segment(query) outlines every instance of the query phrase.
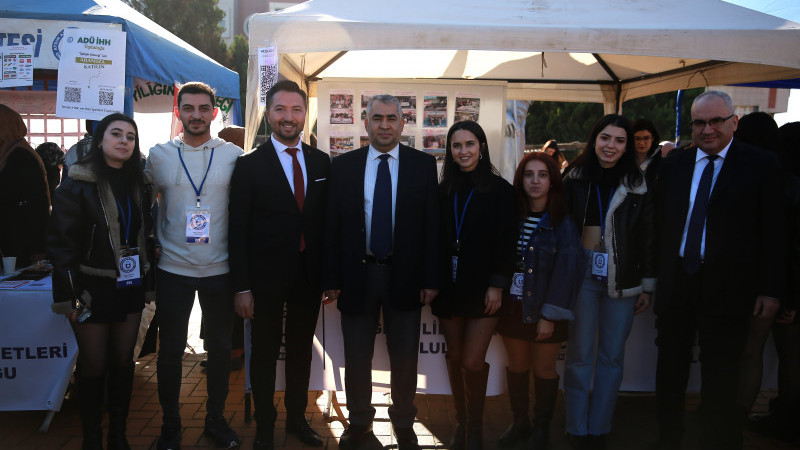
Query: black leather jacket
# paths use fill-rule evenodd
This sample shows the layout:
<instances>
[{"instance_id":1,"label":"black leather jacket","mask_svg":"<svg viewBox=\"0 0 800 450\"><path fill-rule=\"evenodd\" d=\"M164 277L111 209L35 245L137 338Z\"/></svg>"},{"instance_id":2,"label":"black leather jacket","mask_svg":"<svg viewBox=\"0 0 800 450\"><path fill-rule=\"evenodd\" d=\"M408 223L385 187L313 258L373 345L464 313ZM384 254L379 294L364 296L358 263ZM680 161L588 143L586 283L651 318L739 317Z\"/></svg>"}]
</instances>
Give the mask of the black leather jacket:
<instances>
[{"instance_id":1,"label":"black leather jacket","mask_svg":"<svg viewBox=\"0 0 800 450\"><path fill-rule=\"evenodd\" d=\"M53 297L55 303L66 303L58 308L58 312L66 312L73 306L76 298L91 300L81 281L88 275L98 277L117 279L118 274L117 262L120 256L121 238L118 223L118 212L112 192L108 183L98 184L96 175L89 164L76 164L71 168L68 176L57 189L46 241L47 253L54 267L53 282ZM140 264L147 298L151 301L154 297L154 280L150 262L154 260L153 253L152 224L149 206L149 186L145 186L133 199L141 213L141 220L136 244L139 249Z\"/></svg>"},{"instance_id":2,"label":"black leather jacket","mask_svg":"<svg viewBox=\"0 0 800 450\"><path fill-rule=\"evenodd\" d=\"M610 203L606 219L605 241L609 243L608 292L611 297L628 297L644 292L653 292L655 288L655 255L656 247L654 230L655 214L653 193L648 191L646 181L638 186L632 187L622 183L615 191ZM568 212L582 234L590 186L590 181L581 178L580 168L567 173L564 178Z\"/></svg>"}]
</instances>

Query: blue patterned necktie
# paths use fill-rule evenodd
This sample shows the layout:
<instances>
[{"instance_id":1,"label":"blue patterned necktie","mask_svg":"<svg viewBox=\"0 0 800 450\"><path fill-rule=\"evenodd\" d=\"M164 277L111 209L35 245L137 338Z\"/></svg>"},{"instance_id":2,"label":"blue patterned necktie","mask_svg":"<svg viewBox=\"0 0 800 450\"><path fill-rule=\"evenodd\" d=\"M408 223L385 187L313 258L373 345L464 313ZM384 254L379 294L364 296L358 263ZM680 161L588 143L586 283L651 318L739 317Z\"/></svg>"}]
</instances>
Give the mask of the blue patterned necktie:
<instances>
[{"instance_id":1,"label":"blue patterned necktie","mask_svg":"<svg viewBox=\"0 0 800 450\"><path fill-rule=\"evenodd\" d=\"M383 154L379 156L381 161L379 162L374 189L371 230L370 249L376 258L384 258L389 254L392 248L392 185L388 162L389 154Z\"/></svg>"},{"instance_id":2,"label":"blue patterned necktie","mask_svg":"<svg viewBox=\"0 0 800 450\"><path fill-rule=\"evenodd\" d=\"M707 210L712 184L715 162L720 157L717 155L707 155L708 162L702 173L696 194L694 204L691 215L684 248L684 267L687 274L694 274L699 271L701 262L701 244L707 216Z\"/></svg>"}]
</instances>

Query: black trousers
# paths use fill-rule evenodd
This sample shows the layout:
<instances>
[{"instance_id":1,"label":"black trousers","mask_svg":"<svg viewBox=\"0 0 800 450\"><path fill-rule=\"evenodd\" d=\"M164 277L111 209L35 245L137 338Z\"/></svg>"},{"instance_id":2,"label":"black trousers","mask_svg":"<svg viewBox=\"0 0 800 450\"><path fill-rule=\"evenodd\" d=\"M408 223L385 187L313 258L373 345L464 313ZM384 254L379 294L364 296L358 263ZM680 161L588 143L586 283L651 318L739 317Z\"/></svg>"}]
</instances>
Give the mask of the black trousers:
<instances>
[{"instance_id":1,"label":"black trousers","mask_svg":"<svg viewBox=\"0 0 800 450\"><path fill-rule=\"evenodd\" d=\"M736 403L742 353L748 330L748 317L731 315L732 311L715 311L705 306L704 301L710 294L703 291L703 269L692 275L687 274L679 259L676 280L676 292L667 310L659 315L657 321L658 334L657 343L659 349L656 378L657 407L661 441L679 442L684 434L685 395L693 356L692 351L696 336L700 347L701 380L700 433L701 446L705 449L740 449L742 445L742 425L745 411Z\"/></svg>"},{"instance_id":2,"label":"black trousers","mask_svg":"<svg viewBox=\"0 0 800 450\"><path fill-rule=\"evenodd\" d=\"M368 264L365 282L366 286L366 304L363 312L359 314L341 313L341 321L345 359L345 386L350 423L356 425L372 425L376 409L371 405L372 383L372 362L376 335L380 317L382 312L387 347L390 363L390 377L392 404L388 409L389 417L394 428L412 428L417 409L414 402L417 383L417 373L421 312L419 308L408 311L400 311L393 308L390 303L391 267Z\"/></svg>"},{"instance_id":3,"label":"black trousers","mask_svg":"<svg viewBox=\"0 0 800 450\"><path fill-rule=\"evenodd\" d=\"M321 302L321 293L312 289L306 269L305 258L301 256L297 271L297 278L293 286L286 292L275 292L268 286L253 287L255 306L254 318L251 322L251 344L250 375L255 411L256 422L260 426L272 427L278 415L274 405L274 397L276 377L276 363L284 352L286 387L284 401L288 417L304 416L308 401L308 393L313 340ZM284 323L284 304L286 309Z\"/></svg>"}]
</instances>

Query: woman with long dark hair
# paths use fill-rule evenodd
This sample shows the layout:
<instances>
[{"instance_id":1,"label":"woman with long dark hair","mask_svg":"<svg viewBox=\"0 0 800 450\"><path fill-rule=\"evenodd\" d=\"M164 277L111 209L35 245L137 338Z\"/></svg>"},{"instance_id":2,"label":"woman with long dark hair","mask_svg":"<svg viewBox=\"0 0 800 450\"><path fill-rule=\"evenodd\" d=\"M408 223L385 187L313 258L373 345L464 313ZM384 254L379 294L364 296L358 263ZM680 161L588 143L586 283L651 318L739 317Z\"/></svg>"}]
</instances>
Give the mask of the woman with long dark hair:
<instances>
[{"instance_id":1,"label":"woman with long dark hair","mask_svg":"<svg viewBox=\"0 0 800 450\"><path fill-rule=\"evenodd\" d=\"M569 214L578 227L586 254L590 261L575 309L575 318L570 327L565 373L566 430L575 448L604 448L604 438L611 430L611 423L622 378L625 342L631 330L633 316L648 308L655 285L654 211L653 198L642 173L636 163L630 122L622 116L611 114L603 117L594 124L584 149L565 174L565 187Z\"/></svg>"},{"instance_id":2,"label":"woman with long dark hair","mask_svg":"<svg viewBox=\"0 0 800 450\"><path fill-rule=\"evenodd\" d=\"M443 276L441 292L432 304L433 311L439 318L447 346L447 368L456 409L458 425L449 449L482 449L482 421L489 367L485 360L489 344L496 326L505 291L509 286L513 270L515 230L514 197L512 186L501 177L491 163L485 132L475 121L461 121L454 124L448 132L445 158L440 186L441 232Z\"/></svg>"},{"instance_id":3,"label":"woman with long dark hair","mask_svg":"<svg viewBox=\"0 0 800 450\"><path fill-rule=\"evenodd\" d=\"M102 409L106 378L108 386L109 431L106 444L108 449L129 449L125 432L134 372L133 353L145 298L152 299L151 267L152 257L152 243L148 237L151 227L149 191L145 185L136 123L126 115L116 113L105 117L98 125L89 155L71 167L67 177L58 187L47 238L47 250L54 267L53 288L53 311L66 314L73 326L79 348L77 382L84 449L102 449Z\"/></svg>"},{"instance_id":4,"label":"woman with long dark hair","mask_svg":"<svg viewBox=\"0 0 800 450\"><path fill-rule=\"evenodd\" d=\"M567 215L564 188L556 160L541 152L531 152L524 156L516 170L514 181L519 229L516 247L517 267L509 293L510 300L504 306L497 329L503 337L507 355L507 376L508 394L514 420L498 442L503 446L514 446L529 437L527 449L542 450L548 447L550 424L553 416L559 383L556 364L561 346L568 336L568 322L574 318L573 310L585 271L586 261L576 227ZM530 369L533 369L535 400L532 428L529 416Z\"/></svg>"},{"instance_id":5,"label":"woman with long dark hair","mask_svg":"<svg viewBox=\"0 0 800 450\"><path fill-rule=\"evenodd\" d=\"M559 172L564 170L568 164L566 158L560 150L559 150L557 141L555 139L551 139L546 142L540 151L546 154L553 158L559 168Z\"/></svg>"}]
</instances>

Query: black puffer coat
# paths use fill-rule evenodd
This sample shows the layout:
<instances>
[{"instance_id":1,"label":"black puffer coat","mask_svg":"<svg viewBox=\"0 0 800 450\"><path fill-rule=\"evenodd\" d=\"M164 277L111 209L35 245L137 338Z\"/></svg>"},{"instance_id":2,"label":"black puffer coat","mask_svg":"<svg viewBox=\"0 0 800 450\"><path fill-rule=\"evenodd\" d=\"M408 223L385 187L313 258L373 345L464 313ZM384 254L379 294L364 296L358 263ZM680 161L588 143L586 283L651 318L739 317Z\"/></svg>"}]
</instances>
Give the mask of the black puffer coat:
<instances>
[{"instance_id":1,"label":"black puffer coat","mask_svg":"<svg viewBox=\"0 0 800 450\"><path fill-rule=\"evenodd\" d=\"M656 250L654 229L655 221L654 195L648 191L647 185L644 181L638 186L632 187L622 182L615 190L606 215L606 220L605 241L612 244L608 249L609 254L608 269L608 295L614 297L626 297L654 291L656 282L655 275ZM590 182L581 177L579 168L568 173L564 180L568 212L582 234L590 186Z\"/></svg>"},{"instance_id":2,"label":"black puffer coat","mask_svg":"<svg viewBox=\"0 0 800 450\"><path fill-rule=\"evenodd\" d=\"M91 301L91 289L87 284L96 285L98 279L116 280L118 273L117 263L122 245L118 219L119 213L111 188L107 182L99 183L91 164L76 164L70 170L69 175L58 187L47 235L46 244L48 255L54 267L53 286L53 297L58 306L53 308L58 312L67 312L73 307L76 298ZM154 297L154 281L150 262L154 260L153 255L152 223L149 204L149 186L144 186L132 198L141 214L136 245L139 249L140 267L147 299L151 301Z\"/></svg>"}]
</instances>

